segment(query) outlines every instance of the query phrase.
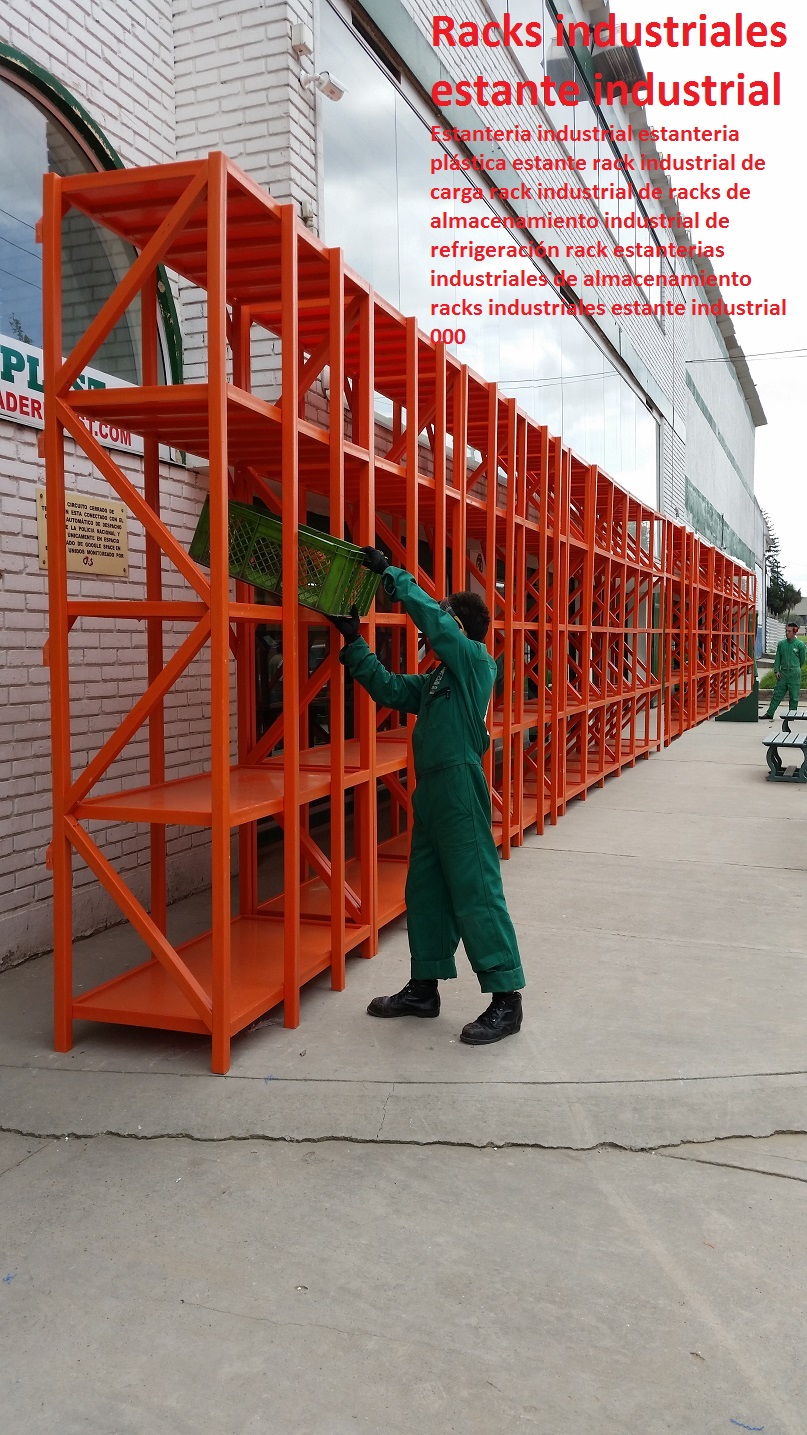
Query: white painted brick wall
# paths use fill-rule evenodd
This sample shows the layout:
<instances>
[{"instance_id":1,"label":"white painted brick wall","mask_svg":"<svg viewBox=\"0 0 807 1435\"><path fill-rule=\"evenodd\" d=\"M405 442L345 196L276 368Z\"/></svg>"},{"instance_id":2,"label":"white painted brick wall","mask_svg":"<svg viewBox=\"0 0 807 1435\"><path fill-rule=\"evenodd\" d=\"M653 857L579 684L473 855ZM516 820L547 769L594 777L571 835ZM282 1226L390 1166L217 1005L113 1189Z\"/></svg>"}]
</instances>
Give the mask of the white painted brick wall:
<instances>
[{"instance_id":1,"label":"white painted brick wall","mask_svg":"<svg viewBox=\"0 0 807 1435\"><path fill-rule=\"evenodd\" d=\"M312 94L300 87L301 64L290 48L290 25L301 20L314 27L313 0L223 0L175 0L176 143L178 157L184 160L220 148L281 202L308 200L317 208L316 133L316 103ZM204 308L197 294L184 291L183 308L186 323L188 379L202 379L206 361L200 343L204 330ZM276 395L278 346L268 339L256 342L253 351L253 387L263 397Z\"/></svg>"},{"instance_id":2,"label":"white painted brick wall","mask_svg":"<svg viewBox=\"0 0 807 1435\"><path fill-rule=\"evenodd\" d=\"M89 111L126 164L156 163L175 156L172 15L171 0L137 0L136 5L110 0L103 6L84 0L69 4L54 0L28 0L22 5L0 0L0 33L5 42L14 46L53 74Z\"/></svg>"},{"instance_id":3,"label":"white painted brick wall","mask_svg":"<svg viewBox=\"0 0 807 1435\"><path fill-rule=\"evenodd\" d=\"M48 631L46 579L38 572L34 496L45 475L34 431L0 421L0 600L4 613L0 667L0 739L4 758L0 813L0 963L46 949L51 943L51 879L44 858L50 838L50 748L48 675L40 654ZM51 0L18 6L0 0L0 32L3 38L53 74L86 107L126 164L158 163L176 157L171 0L140 0L133 7L115 0L103 7L80 0L67 6ZM144 635L127 626L81 623L71 634L75 766L84 765L146 684ZM199 766L205 744L205 664L198 659L168 698L166 718L170 763L174 774ZM92 836L140 897L147 897L148 830L130 825L93 825ZM205 885L209 876L209 844L207 831L169 830L169 883L173 896ZM182 542L190 539L203 496L201 479L173 465L163 470L164 503L170 525ZM120 914L85 867L76 862L76 934L86 933L117 920ZM95 596L128 596L142 573L143 535L137 524L130 520L131 581L70 579L72 591ZM117 786L148 780L145 731L113 766L104 785ZM72 490L110 496L110 490L68 441L67 482ZM142 465L136 457L124 456L123 469L142 487ZM171 577L165 564L166 589L180 594L185 582ZM173 629L166 628L166 651L172 652Z\"/></svg>"}]
</instances>

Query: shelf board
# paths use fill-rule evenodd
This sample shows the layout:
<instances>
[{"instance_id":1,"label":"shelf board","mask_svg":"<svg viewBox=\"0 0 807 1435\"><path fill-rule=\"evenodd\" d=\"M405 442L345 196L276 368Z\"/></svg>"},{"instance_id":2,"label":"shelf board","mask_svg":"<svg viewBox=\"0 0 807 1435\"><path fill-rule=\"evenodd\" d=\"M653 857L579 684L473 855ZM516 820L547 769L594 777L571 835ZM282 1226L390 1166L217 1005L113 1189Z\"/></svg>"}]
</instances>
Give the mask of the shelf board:
<instances>
[{"instance_id":1,"label":"shelf board","mask_svg":"<svg viewBox=\"0 0 807 1435\"><path fill-rule=\"evenodd\" d=\"M394 837L388 839L379 845L378 852L379 860L401 862L408 862L411 842L409 830L405 830Z\"/></svg>"},{"instance_id":2,"label":"shelf board","mask_svg":"<svg viewBox=\"0 0 807 1435\"><path fill-rule=\"evenodd\" d=\"M204 827L212 824L212 780L210 771L88 798L78 805L75 816L82 821L108 820L139 823L159 823ZM252 766L235 766L230 769L230 826L235 827L283 812L284 802L284 759L279 755ZM301 806L327 796L331 790L331 752L329 744L301 751L298 782ZM407 767L408 743L406 736L379 734L376 774L394 773ZM345 743L345 768L346 786L351 786L367 774L361 766L359 740L353 739Z\"/></svg>"},{"instance_id":3,"label":"shelf board","mask_svg":"<svg viewBox=\"0 0 807 1435\"><path fill-rule=\"evenodd\" d=\"M378 775L397 772L406 769L408 764L409 744L405 728L398 732L376 734L376 771Z\"/></svg>"},{"instance_id":4,"label":"shelf board","mask_svg":"<svg viewBox=\"0 0 807 1435\"><path fill-rule=\"evenodd\" d=\"M383 926L405 910L404 892L409 845L408 831L382 843L378 846L377 896L379 925ZM329 885L316 876L300 886L301 918L322 923L329 923L331 914L331 893ZM361 864L359 859L351 859L345 865L345 880L360 899L362 894ZM346 949L350 950L367 937L369 928L347 924L346 929ZM284 913L284 898L281 894L260 905L260 913L282 918Z\"/></svg>"},{"instance_id":5,"label":"shelf board","mask_svg":"<svg viewBox=\"0 0 807 1435\"><path fill-rule=\"evenodd\" d=\"M72 391L66 400L77 415L88 421L113 425L209 461L211 455L210 444L209 385L203 384L160 385ZM228 463L247 463L264 476L276 478L281 468L282 427L279 407L231 384L226 386ZM301 477L314 492L329 492L330 430L308 420L298 421L298 464ZM344 457L346 492L354 481L357 497L366 471L369 454L358 445L351 445ZM400 479L394 479L394 496L401 495Z\"/></svg>"},{"instance_id":6,"label":"shelf board","mask_svg":"<svg viewBox=\"0 0 807 1435\"><path fill-rule=\"evenodd\" d=\"M376 775L395 772L406 768L408 759L408 741L404 730L402 735L377 733L376 762ZM300 770L314 772L331 771L332 764L330 744L325 744L314 748L302 750L300 754ZM356 779L366 775L367 769L361 764L360 743L358 739L349 739L344 742L346 785L353 785ZM267 761L282 763L282 758Z\"/></svg>"},{"instance_id":7,"label":"shelf board","mask_svg":"<svg viewBox=\"0 0 807 1435\"><path fill-rule=\"evenodd\" d=\"M209 1034L206 1026L160 963L153 959L74 999L73 1019ZM264 915L247 917L236 916L231 923L231 1036L283 1000L284 992L284 924ZM302 923L300 937L300 979L302 985L330 966L330 929L320 923ZM186 965L208 995L212 988L212 933L208 932L176 949Z\"/></svg>"},{"instance_id":8,"label":"shelf board","mask_svg":"<svg viewBox=\"0 0 807 1435\"><path fill-rule=\"evenodd\" d=\"M180 384L71 391L67 401L74 412L87 420L119 426L143 437L157 438L163 444L209 460L209 386L205 384ZM260 456L264 468L268 452L280 450L280 411L276 406L232 385L226 387L228 454L229 462L249 462Z\"/></svg>"},{"instance_id":9,"label":"shelf board","mask_svg":"<svg viewBox=\"0 0 807 1435\"><path fill-rule=\"evenodd\" d=\"M81 821L108 819L126 822L210 826L212 822L212 781L210 771L199 774L86 799L77 806L76 816ZM236 827L282 811L284 803L283 763L281 758L257 765L230 768L230 826ZM330 788L330 776L321 772L305 770L299 773L300 802L307 803L328 795Z\"/></svg>"},{"instance_id":10,"label":"shelf board","mask_svg":"<svg viewBox=\"0 0 807 1435\"><path fill-rule=\"evenodd\" d=\"M159 961L151 960L73 999L73 1019L205 1034L209 1031ZM284 948L283 895L264 904L256 916L234 917L231 924L231 1035L284 1000ZM304 884L301 891L300 959L299 966L301 986L329 968L331 961L330 890L319 878ZM405 857L409 835L404 833L380 845L378 852L378 915L382 926L404 911ZM208 932L178 947L178 955L208 995L212 988L212 932ZM346 947L349 952L369 936L369 926L347 926ZM346 865L346 881L361 895L361 866L356 858Z\"/></svg>"}]
</instances>

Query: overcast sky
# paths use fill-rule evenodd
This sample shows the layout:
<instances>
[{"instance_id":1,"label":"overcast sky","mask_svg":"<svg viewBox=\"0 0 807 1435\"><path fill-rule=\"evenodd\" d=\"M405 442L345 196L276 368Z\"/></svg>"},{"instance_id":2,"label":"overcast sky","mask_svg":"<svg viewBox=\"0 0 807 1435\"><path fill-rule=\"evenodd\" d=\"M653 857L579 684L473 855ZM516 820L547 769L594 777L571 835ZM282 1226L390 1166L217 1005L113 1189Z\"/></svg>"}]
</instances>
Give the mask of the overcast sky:
<instances>
[{"instance_id":1,"label":"overcast sky","mask_svg":"<svg viewBox=\"0 0 807 1435\"><path fill-rule=\"evenodd\" d=\"M769 423L757 431L755 489L760 504L768 513L779 537L786 576L807 595L807 487L805 469L807 402L807 266L804 255L804 142L799 133L805 114L804 56L807 52L807 6L803 0L781 0L774 11L762 3L678 3L674 0L651 7L646 0L610 0L616 21L659 20L670 14L679 20L697 20L703 12L710 20L731 20L741 11L744 22L785 20L789 43L780 49L671 49L666 47L641 51L644 67L660 79L700 78L707 74L729 80L743 70L747 80L767 78L776 69L782 74L782 107L743 107L671 109L654 107L648 111L652 125L717 127L722 122L741 131L737 151L765 158L768 167L747 181L753 193L748 201L716 203L732 220L730 229L720 236L726 247L726 261L713 261L716 271L723 265L754 275L754 289L736 292L754 299L787 297L786 318L742 317L734 319L738 339L746 354ZM802 348L803 357L751 358L755 354Z\"/></svg>"}]
</instances>

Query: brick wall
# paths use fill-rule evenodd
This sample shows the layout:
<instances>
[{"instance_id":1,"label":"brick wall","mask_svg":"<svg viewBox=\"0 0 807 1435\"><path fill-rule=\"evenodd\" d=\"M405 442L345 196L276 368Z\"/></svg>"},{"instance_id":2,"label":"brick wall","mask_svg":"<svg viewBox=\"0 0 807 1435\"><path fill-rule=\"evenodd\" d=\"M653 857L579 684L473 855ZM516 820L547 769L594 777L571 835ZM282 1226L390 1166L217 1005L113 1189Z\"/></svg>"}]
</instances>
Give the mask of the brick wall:
<instances>
[{"instance_id":1,"label":"brick wall","mask_svg":"<svg viewBox=\"0 0 807 1435\"><path fill-rule=\"evenodd\" d=\"M314 24L313 0L283 0L266 3L255 0L176 0L174 20L177 158L186 159L220 148L281 202L309 200L316 213L318 196L316 161L316 103L311 92L300 87L301 65L290 46L290 27L296 20ZM183 294L188 380L204 377L204 357L200 344L205 328L204 302L188 289ZM278 344L268 339L253 344L253 389L264 397L275 397L278 366Z\"/></svg>"},{"instance_id":2,"label":"brick wall","mask_svg":"<svg viewBox=\"0 0 807 1435\"><path fill-rule=\"evenodd\" d=\"M5 774L0 795L0 963L18 960L51 945L51 878L44 865L50 836L50 747L48 670L42 666L42 647L47 635L47 587L38 569L34 489L45 480L34 431L0 420L0 599L4 612L0 666L0 734ZM176 157L171 0L143 0L134 7L116 3L104 7L81 0L64 7L54 0L14 7L4 2L0 6L2 37L55 76L86 107L126 164L153 163ZM71 634L75 766L84 765L146 685L145 638L133 623L120 628L84 622ZM167 745L173 774L197 765L207 734L205 663L200 658L174 690L167 703ZM147 896L148 829L115 825L91 829L106 855L141 897ZM210 870L207 832L173 829L169 835L169 883L174 896L206 884ZM169 523L181 541L189 541L202 500L203 480L172 464L163 470L164 500ZM76 862L76 933L85 933L118 920L119 913L83 865ZM130 581L71 578L73 595L120 596L136 591L143 571L143 533L130 519ZM111 769L105 784L116 786L147 780L146 739L144 734ZM68 440L67 483L72 490L110 496L110 490ZM127 454L122 465L135 484L142 484L141 461ZM167 629L167 650L188 631Z\"/></svg>"},{"instance_id":3,"label":"brick wall","mask_svg":"<svg viewBox=\"0 0 807 1435\"><path fill-rule=\"evenodd\" d=\"M116 0L102 6L87 0L28 0L23 6L4 0L0 4L0 32L2 38L52 73L88 110L127 164L155 163L174 156L175 138L172 21L171 0L139 0L135 5Z\"/></svg>"}]
</instances>

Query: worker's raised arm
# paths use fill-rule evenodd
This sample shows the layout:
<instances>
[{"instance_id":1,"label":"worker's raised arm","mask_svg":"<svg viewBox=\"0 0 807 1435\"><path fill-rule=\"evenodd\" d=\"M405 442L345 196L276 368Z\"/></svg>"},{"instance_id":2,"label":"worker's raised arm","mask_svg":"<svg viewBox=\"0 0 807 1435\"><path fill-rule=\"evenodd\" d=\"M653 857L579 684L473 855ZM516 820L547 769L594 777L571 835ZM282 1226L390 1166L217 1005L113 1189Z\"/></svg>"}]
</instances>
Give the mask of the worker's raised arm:
<instances>
[{"instance_id":1,"label":"worker's raised arm","mask_svg":"<svg viewBox=\"0 0 807 1435\"><path fill-rule=\"evenodd\" d=\"M360 635L360 616L354 603L350 615L327 615L331 623L342 635L345 642L340 654L340 660L349 670L354 678L364 686L376 703L407 713L418 713L426 676L417 674L409 675L395 674L387 670Z\"/></svg>"},{"instance_id":2,"label":"worker's raised arm","mask_svg":"<svg viewBox=\"0 0 807 1435\"><path fill-rule=\"evenodd\" d=\"M388 596L401 603L408 614L428 640L435 654L451 670L457 672L479 659L481 644L467 636L451 613L446 611L420 587L408 571L389 566L384 573L381 581Z\"/></svg>"},{"instance_id":3,"label":"worker's raised arm","mask_svg":"<svg viewBox=\"0 0 807 1435\"><path fill-rule=\"evenodd\" d=\"M423 689L427 679L426 675L416 674L395 674L389 671L371 651L364 639L359 637L342 650L341 659L352 675L366 690L378 705L391 708L404 713L418 713Z\"/></svg>"}]
</instances>

